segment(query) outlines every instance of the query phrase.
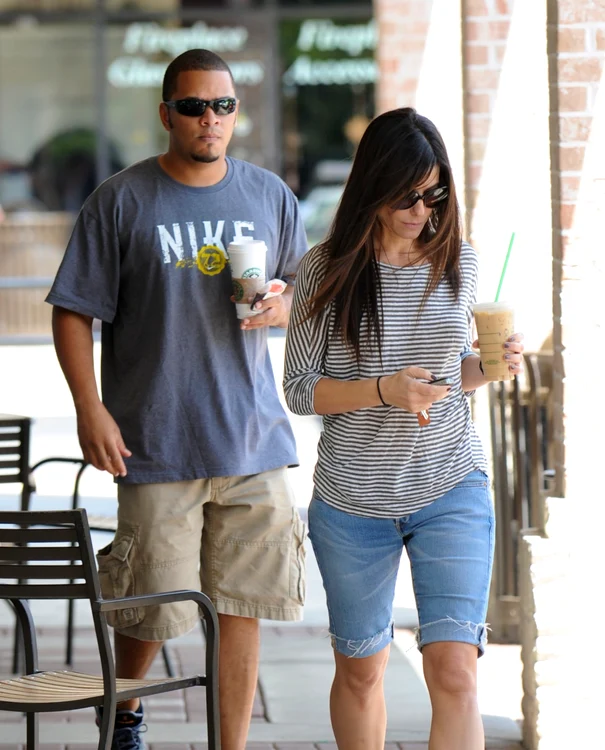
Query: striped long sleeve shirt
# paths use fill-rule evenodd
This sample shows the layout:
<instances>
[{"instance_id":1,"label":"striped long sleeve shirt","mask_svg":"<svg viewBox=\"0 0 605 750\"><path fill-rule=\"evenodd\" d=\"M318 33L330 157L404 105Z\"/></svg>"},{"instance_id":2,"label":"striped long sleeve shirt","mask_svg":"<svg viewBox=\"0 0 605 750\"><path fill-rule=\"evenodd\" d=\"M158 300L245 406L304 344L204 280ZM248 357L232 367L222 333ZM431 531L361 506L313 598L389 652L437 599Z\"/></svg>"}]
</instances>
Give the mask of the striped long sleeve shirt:
<instances>
[{"instance_id":1,"label":"striped long sleeve shirt","mask_svg":"<svg viewBox=\"0 0 605 750\"><path fill-rule=\"evenodd\" d=\"M287 339L284 378L284 391L289 408L298 415L314 415L314 389L321 377L345 381L388 375L410 366L426 368L437 377L451 377L454 384L447 397L433 404L430 410L431 424L420 428L416 415L394 406L380 406L324 416L314 477L316 495L327 503L347 512L368 517L401 517L417 511L450 490L469 473L477 469L488 472L485 456L472 422L469 401L461 386L461 361L471 353L472 305L476 298L478 259L472 247L463 242L461 253L461 288L457 300L448 282L442 281L420 310L430 271L430 265L399 267L379 263L383 326L382 356L365 354L359 364L342 337L334 337L334 306L327 307L317 319L303 321L306 300L315 293L325 273L327 257L318 247L305 256L299 269ZM360 332L362 342L367 341L367 320L362 320Z\"/></svg>"}]
</instances>

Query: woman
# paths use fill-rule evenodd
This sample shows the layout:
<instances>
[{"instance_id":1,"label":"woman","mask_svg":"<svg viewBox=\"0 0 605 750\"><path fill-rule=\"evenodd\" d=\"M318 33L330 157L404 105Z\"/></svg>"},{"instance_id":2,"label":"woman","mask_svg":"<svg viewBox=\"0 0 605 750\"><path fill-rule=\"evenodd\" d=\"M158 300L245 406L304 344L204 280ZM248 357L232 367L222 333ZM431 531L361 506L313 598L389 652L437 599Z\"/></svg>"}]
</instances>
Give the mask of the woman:
<instances>
[{"instance_id":1,"label":"woman","mask_svg":"<svg viewBox=\"0 0 605 750\"><path fill-rule=\"evenodd\" d=\"M404 545L410 559L419 620L417 636L433 710L430 750L483 750L484 736L476 698L476 663L486 644L486 614L494 545L494 520L485 455L472 425L468 395L486 382L472 344L472 306L476 296L478 262L474 250L462 241L459 213L449 160L436 126L409 107L385 113L374 120L364 133L329 236L306 255L299 270L287 343L284 385L287 403L296 414L323 414L313 497L309 510L309 531L326 591L336 671L331 693L332 723L339 750L383 750L386 728L383 678L393 633L392 611L395 582ZM516 333L504 346L502 354L514 375L521 372L522 336ZM451 378L451 385L430 385L433 379Z\"/></svg>"}]
</instances>

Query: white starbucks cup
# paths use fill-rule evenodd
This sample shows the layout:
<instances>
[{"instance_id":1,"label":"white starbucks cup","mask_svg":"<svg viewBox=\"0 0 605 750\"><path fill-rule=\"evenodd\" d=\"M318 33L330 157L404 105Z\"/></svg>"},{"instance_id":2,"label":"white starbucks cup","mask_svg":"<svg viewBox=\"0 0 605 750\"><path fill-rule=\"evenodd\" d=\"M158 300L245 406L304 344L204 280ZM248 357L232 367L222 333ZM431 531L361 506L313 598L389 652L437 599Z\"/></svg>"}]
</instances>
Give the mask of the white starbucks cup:
<instances>
[{"instance_id":1,"label":"white starbucks cup","mask_svg":"<svg viewBox=\"0 0 605 750\"><path fill-rule=\"evenodd\" d=\"M259 313L251 309L251 302L255 295L266 284L266 261L267 247L264 241L251 239L238 239L229 244L227 249L231 270L234 297L235 301L237 318L241 320L255 315Z\"/></svg>"}]
</instances>

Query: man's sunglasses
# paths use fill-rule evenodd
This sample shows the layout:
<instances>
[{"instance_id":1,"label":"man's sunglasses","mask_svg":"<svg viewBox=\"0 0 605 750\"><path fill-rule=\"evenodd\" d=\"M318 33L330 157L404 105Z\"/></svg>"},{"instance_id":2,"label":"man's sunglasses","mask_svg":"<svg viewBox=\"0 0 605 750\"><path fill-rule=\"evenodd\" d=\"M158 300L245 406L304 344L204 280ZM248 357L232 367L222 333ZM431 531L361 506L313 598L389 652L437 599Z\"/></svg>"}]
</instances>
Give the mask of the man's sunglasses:
<instances>
[{"instance_id":1,"label":"man's sunglasses","mask_svg":"<svg viewBox=\"0 0 605 750\"><path fill-rule=\"evenodd\" d=\"M422 200L427 208L431 208L448 197L448 188L445 186L438 186L428 190L421 194L416 191L413 191L391 206L392 210L404 210L413 207L418 201Z\"/></svg>"},{"instance_id":2,"label":"man's sunglasses","mask_svg":"<svg viewBox=\"0 0 605 750\"><path fill-rule=\"evenodd\" d=\"M166 106L175 109L178 114L189 117L199 117L203 115L209 105L216 115L224 116L232 114L235 111L237 104L236 98L230 97L224 97L212 100L205 100L193 97L190 97L182 99L165 101Z\"/></svg>"}]
</instances>

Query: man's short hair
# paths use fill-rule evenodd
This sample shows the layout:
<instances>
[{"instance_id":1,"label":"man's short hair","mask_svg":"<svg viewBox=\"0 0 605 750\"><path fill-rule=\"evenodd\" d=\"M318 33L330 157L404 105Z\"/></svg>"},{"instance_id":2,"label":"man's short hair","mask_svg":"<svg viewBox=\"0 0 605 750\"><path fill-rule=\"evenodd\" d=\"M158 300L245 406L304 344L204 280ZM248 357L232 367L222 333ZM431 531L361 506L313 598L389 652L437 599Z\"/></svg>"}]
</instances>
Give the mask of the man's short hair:
<instances>
[{"instance_id":1,"label":"man's short hair","mask_svg":"<svg viewBox=\"0 0 605 750\"><path fill-rule=\"evenodd\" d=\"M209 71L223 71L228 73L235 88L233 76L228 64L218 55L208 50L202 49L191 49L176 57L168 66L164 75L162 89L162 97L163 101L169 101L174 93L177 89L177 82L178 76L181 72L185 72L198 70Z\"/></svg>"}]
</instances>

